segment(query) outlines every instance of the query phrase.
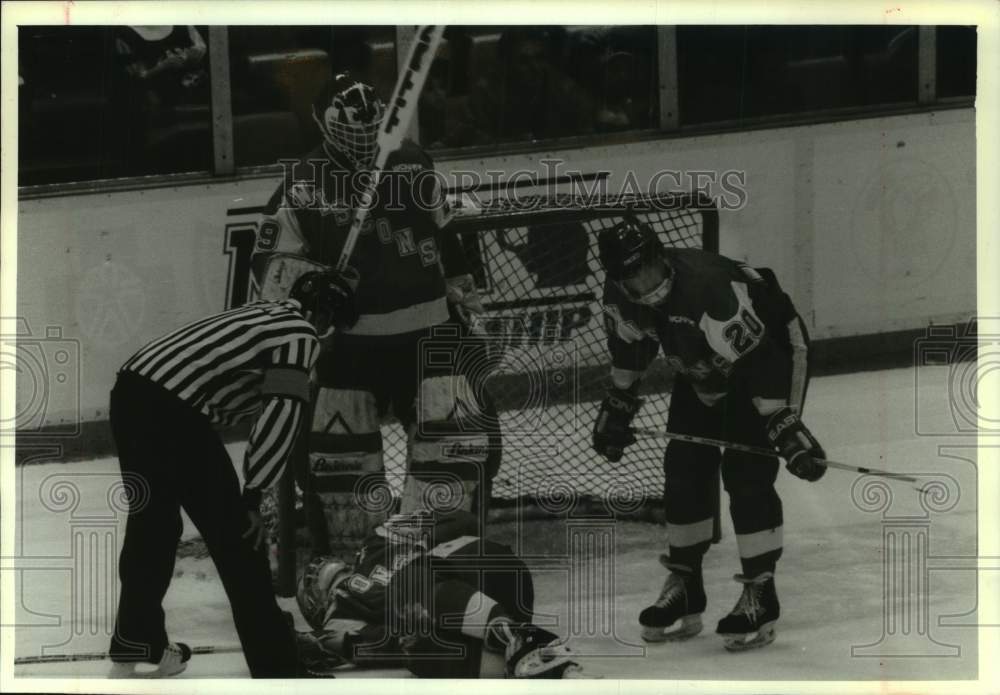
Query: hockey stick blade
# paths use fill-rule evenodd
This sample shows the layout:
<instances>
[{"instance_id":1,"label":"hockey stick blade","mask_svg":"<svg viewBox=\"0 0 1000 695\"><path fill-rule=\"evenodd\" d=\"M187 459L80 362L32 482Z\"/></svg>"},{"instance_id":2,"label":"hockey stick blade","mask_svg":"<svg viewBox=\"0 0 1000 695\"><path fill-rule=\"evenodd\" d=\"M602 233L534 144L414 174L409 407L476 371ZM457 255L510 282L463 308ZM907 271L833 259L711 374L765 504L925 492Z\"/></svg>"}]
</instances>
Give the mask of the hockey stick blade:
<instances>
[{"instance_id":1,"label":"hockey stick blade","mask_svg":"<svg viewBox=\"0 0 1000 695\"><path fill-rule=\"evenodd\" d=\"M105 652L90 652L92 653L58 654L20 657L15 658L14 665L44 664L51 663L65 663L89 661L100 661L109 658L109 654ZM239 653L243 651L241 645L226 645L222 646L199 646L191 649L192 656L197 655Z\"/></svg>"},{"instance_id":2,"label":"hockey stick blade","mask_svg":"<svg viewBox=\"0 0 1000 695\"><path fill-rule=\"evenodd\" d=\"M664 439L673 439L702 445L719 447L759 455L780 458L778 453L766 448L729 442L723 440L669 432L645 428L633 428L632 433L637 436ZM899 473L874 468L855 466L827 459L815 459L820 463L830 468L899 480L919 485L919 480L915 477ZM915 485L916 489L921 492L925 491L923 486Z\"/></svg>"},{"instance_id":3,"label":"hockey stick blade","mask_svg":"<svg viewBox=\"0 0 1000 695\"><path fill-rule=\"evenodd\" d=\"M400 75L378 135L376 156L372 167L370 181L355 212L342 250L335 267L341 272L346 269L364 223L370 210L379 181L389 155L401 145L417 108L419 97L442 39L445 26L419 26L405 64L405 68Z\"/></svg>"}]
</instances>

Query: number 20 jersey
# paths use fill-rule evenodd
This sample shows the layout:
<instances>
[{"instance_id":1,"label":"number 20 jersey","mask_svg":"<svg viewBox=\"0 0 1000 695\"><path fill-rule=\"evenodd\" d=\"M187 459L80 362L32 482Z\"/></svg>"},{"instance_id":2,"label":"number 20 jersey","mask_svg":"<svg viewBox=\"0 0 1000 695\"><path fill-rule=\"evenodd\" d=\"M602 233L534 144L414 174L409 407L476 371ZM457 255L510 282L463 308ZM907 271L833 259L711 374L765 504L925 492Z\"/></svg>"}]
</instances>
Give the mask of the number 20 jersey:
<instances>
[{"instance_id":1,"label":"number 20 jersey","mask_svg":"<svg viewBox=\"0 0 1000 695\"><path fill-rule=\"evenodd\" d=\"M739 379L763 415L786 403L799 406L804 391L807 336L790 298L780 287L772 271L766 268L756 269L717 254L701 250L666 248L665 255L674 272L673 286L665 302L653 308L631 301L615 283L606 280L603 298L605 325L614 370L643 373L661 349L667 362L681 378L688 380L703 403L710 406L723 399Z\"/></svg>"}]
</instances>

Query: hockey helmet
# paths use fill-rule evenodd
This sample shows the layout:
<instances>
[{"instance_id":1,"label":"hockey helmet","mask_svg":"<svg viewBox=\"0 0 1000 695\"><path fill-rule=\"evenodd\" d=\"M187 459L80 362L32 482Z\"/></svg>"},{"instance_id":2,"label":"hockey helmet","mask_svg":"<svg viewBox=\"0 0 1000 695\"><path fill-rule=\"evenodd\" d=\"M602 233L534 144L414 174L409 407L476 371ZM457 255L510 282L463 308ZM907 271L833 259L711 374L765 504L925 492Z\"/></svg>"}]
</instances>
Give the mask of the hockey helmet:
<instances>
[{"instance_id":1,"label":"hockey helmet","mask_svg":"<svg viewBox=\"0 0 1000 695\"><path fill-rule=\"evenodd\" d=\"M376 94L371 86L356 80L347 73L336 75L321 92L313 104L313 117L327 143L348 158L358 169L366 170L372 167L377 150L377 138L386 110L385 104Z\"/></svg>"},{"instance_id":2,"label":"hockey helmet","mask_svg":"<svg viewBox=\"0 0 1000 695\"><path fill-rule=\"evenodd\" d=\"M666 259L664 245L650 226L629 213L622 221L600 233L598 240L600 262L608 278L620 288L628 298L637 303L653 306L663 303L673 286L673 271ZM649 285L638 291L634 286L634 282L641 277Z\"/></svg>"},{"instance_id":3,"label":"hockey helmet","mask_svg":"<svg viewBox=\"0 0 1000 695\"><path fill-rule=\"evenodd\" d=\"M353 568L340 560L332 557L322 556L313 559L305 569L298 582L296 599L302 615L314 630L321 630L337 608L337 592L339 585L353 574Z\"/></svg>"}]
</instances>

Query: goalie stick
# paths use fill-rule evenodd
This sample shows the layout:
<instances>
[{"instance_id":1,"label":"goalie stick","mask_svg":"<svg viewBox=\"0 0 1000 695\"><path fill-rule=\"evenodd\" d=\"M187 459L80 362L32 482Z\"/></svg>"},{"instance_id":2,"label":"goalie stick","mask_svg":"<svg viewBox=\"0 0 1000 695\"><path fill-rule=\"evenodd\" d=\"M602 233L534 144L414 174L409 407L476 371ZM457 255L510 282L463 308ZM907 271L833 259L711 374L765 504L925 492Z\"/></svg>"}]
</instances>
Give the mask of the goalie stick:
<instances>
[{"instance_id":1,"label":"goalie stick","mask_svg":"<svg viewBox=\"0 0 1000 695\"><path fill-rule=\"evenodd\" d=\"M404 70L398 80L387 112L383 120L377 139L377 153L372 167L370 183L361 197L361 203L356 211L335 268L342 272L346 269L359 235L372 205L375 191L389 154L400 147L417 107L418 99L443 36L445 26L419 26L406 61Z\"/></svg>"},{"instance_id":2,"label":"goalie stick","mask_svg":"<svg viewBox=\"0 0 1000 695\"><path fill-rule=\"evenodd\" d=\"M698 444L725 448L763 456L780 457L777 452L769 449L711 438L656 430L644 428L633 428L631 432L635 435L649 438L672 439ZM872 468L856 466L826 459L816 459L816 461L830 468L899 480L915 484L919 483L918 478L908 475ZM913 485L921 493L925 492L923 486Z\"/></svg>"}]
</instances>

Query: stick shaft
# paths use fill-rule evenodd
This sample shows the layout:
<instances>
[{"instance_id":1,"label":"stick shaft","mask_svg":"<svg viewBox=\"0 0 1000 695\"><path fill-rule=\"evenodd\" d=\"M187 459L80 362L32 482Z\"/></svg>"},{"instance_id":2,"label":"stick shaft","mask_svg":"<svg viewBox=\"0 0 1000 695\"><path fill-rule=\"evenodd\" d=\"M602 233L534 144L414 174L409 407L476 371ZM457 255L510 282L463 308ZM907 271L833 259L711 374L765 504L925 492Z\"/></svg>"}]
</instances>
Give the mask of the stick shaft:
<instances>
[{"instance_id":1,"label":"stick shaft","mask_svg":"<svg viewBox=\"0 0 1000 695\"><path fill-rule=\"evenodd\" d=\"M64 663L88 661L98 661L107 659L109 656L107 652L92 652L88 653L66 654L57 654L21 657L15 658L14 665L20 665L54 663ZM235 653L242 652L242 647L238 645L225 645L221 646L201 646L192 648L192 655Z\"/></svg>"},{"instance_id":2,"label":"stick shaft","mask_svg":"<svg viewBox=\"0 0 1000 695\"><path fill-rule=\"evenodd\" d=\"M370 211L381 174L390 153L398 149L404 138L417 107L419 97L442 39L445 27L440 26L419 26L404 67L399 77L378 135L376 157L372 167L370 184L361 197L361 203L356 210L342 250L335 268L341 272L346 269L364 223Z\"/></svg>"},{"instance_id":3,"label":"stick shaft","mask_svg":"<svg viewBox=\"0 0 1000 695\"><path fill-rule=\"evenodd\" d=\"M640 436L672 439L710 446L714 446L763 456L780 457L778 453L766 448L724 441L724 440L677 433L668 432L645 428L633 428L633 433ZM815 459L830 468L890 478L913 483L918 483L917 478L903 474L872 468L855 466L827 459Z\"/></svg>"}]
</instances>

